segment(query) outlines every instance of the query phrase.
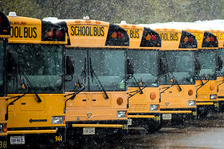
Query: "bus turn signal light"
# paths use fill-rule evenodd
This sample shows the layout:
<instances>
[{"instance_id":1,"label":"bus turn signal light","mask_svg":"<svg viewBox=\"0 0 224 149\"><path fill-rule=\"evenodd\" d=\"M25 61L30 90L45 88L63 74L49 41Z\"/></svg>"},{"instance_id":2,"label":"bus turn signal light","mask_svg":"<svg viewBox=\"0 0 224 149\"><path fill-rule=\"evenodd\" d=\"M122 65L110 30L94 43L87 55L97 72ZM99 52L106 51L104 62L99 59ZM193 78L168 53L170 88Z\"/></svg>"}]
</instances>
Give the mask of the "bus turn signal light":
<instances>
[{"instance_id":1,"label":"bus turn signal light","mask_svg":"<svg viewBox=\"0 0 224 149\"><path fill-rule=\"evenodd\" d=\"M122 97L118 97L117 100L117 104L120 105L123 103L123 98Z\"/></svg>"},{"instance_id":2,"label":"bus turn signal light","mask_svg":"<svg viewBox=\"0 0 224 149\"><path fill-rule=\"evenodd\" d=\"M6 133L7 131L7 123L3 124L3 132Z\"/></svg>"},{"instance_id":3,"label":"bus turn signal light","mask_svg":"<svg viewBox=\"0 0 224 149\"><path fill-rule=\"evenodd\" d=\"M156 94L157 93L153 92L150 94L150 97L153 101L156 97Z\"/></svg>"},{"instance_id":4,"label":"bus turn signal light","mask_svg":"<svg viewBox=\"0 0 224 149\"><path fill-rule=\"evenodd\" d=\"M190 96L193 95L193 90L190 89L188 92L189 97Z\"/></svg>"}]
</instances>

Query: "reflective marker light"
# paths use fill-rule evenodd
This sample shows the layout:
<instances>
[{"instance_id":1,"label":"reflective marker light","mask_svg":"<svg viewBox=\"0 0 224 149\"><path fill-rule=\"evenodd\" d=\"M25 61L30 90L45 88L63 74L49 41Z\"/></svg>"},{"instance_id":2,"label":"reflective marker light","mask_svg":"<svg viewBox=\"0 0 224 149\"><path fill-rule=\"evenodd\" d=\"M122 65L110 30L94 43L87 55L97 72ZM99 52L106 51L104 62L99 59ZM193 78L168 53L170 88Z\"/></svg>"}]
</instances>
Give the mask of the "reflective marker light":
<instances>
[{"instance_id":1,"label":"reflective marker light","mask_svg":"<svg viewBox=\"0 0 224 149\"><path fill-rule=\"evenodd\" d=\"M158 111L159 110L159 106L157 105L150 105L150 111Z\"/></svg>"},{"instance_id":2,"label":"reflective marker light","mask_svg":"<svg viewBox=\"0 0 224 149\"><path fill-rule=\"evenodd\" d=\"M52 119L52 124L64 124L64 116L53 116Z\"/></svg>"},{"instance_id":3,"label":"reflective marker light","mask_svg":"<svg viewBox=\"0 0 224 149\"><path fill-rule=\"evenodd\" d=\"M188 106L195 106L195 100L191 100L189 101L188 102Z\"/></svg>"},{"instance_id":4,"label":"reflective marker light","mask_svg":"<svg viewBox=\"0 0 224 149\"><path fill-rule=\"evenodd\" d=\"M217 99L217 95L216 94L212 94L211 96L210 94L210 99Z\"/></svg>"},{"instance_id":5,"label":"reflective marker light","mask_svg":"<svg viewBox=\"0 0 224 149\"><path fill-rule=\"evenodd\" d=\"M117 118L126 118L127 116L126 115L126 111L117 111Z\"/></svg>"}]
</instances>

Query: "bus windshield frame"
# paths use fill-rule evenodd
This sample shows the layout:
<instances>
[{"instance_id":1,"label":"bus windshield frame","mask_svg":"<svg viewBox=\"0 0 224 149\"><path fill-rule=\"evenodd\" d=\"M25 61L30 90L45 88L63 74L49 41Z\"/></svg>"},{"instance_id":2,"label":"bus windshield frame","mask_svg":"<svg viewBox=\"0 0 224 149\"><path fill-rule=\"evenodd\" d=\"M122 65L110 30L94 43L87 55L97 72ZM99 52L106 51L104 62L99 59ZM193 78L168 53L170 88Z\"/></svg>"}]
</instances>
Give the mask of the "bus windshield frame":
<instances>
[{"instance_id":1,"label":"bus windshield frame","mask_svg":"<svg viewBox=\"0 0 224 149\"><path fill-rule=\"evenodd\" d=\"M74 61L73 63L74 67L74 73L70 80L66 80L65 85L65 91L75 91L79 88L77 88L77 84L82 83L85 87L84 91L103 91L104 89L107 91L125 91L126 89L125 81L126 73L125 59L126 57L126 49L91 48L68 48L70 49L66 49L66 56L68 56L73 57Z\"/></svg>"},{"instance_id":2,"label":"bus windshield frame","mask_svg":"<svg viewBox=\"0 0 224 149\"><path fill-rule=\"evenodd\" d=\"M36 92L41 93L63 93L63 54L64 46L60 45L51 45L29 44L11 44L7 46L8 55L10 55L10 52L16 54L18 59L18 63L15 70L11 70L13 65L17 64L12 64L13 58L9 58L8 65L9 70L8 75L8 93L23 93L28 91L22 88L22 84L25 82L29 82L29 84ZM32 93L32 90L29 90L29 93ZM28 80L24 80L25 77Z\"/></svg>"},{"instance_id":3,"label":"bus windshield frame","mask_svg":"<svg viewBox=\"0 0 224 149\"><path fill-rule=\"evenodd\" d=\"M130 50L130 48L127 52L127 56L130 60L133 65L134 69L134 71L133 78L134 76L139 84L143 83L145 87L158 87L158 81L159 63L159 50L132 50L134 49ZM127 86L130 87L138 87L138 84L136 84L135 80L131 78L127 80Z\"/></svg>"},{"instance_id":4,"label":"bus windshield frame","mask_svg":"<svg viewBox=\"0 0 224 149\"><path fill-rule=\"evenodd\" d=\"M183 50L179 51L161 51L160 65L159 81L160 85L173 85L173 82L175 82L180 85L184 85L195 84L195 52L197 51L191 50L187 51Z\"/></svg>"},{"instance_id":5,"label":"bus windshield frame","mask_svg":"<svg viewBox=\"0 0 224 149\"><path fill-rule=\"evenodd\" d=\"M217 49L200 49L198 50L197 51L197 55L200 65L200 71L198 75L197 74L196 79L209 80L216 80L217 76L217 71L216 73L217 67L217 53L218 55Z\"/></svg>"}]
</instances>

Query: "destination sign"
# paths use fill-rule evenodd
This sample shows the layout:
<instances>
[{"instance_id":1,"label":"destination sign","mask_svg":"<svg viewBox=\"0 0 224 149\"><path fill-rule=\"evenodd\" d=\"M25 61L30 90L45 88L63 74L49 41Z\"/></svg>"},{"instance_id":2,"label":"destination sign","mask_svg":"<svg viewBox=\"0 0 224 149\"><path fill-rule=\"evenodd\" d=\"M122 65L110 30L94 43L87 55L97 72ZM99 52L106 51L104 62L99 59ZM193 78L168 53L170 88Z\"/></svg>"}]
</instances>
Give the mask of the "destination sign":
<instances>
[{"instance_id":1,"label":"destination sign","mask_svg":"<svg viewBox=\"0 0 224 149\"><path fill-rule=\"evenodd\" d=\"M135 39L139 39L140 37L140 33L139 29L126 29L127 33L128 33L129 37L133 39L134 38Z\"/></svg>"},{"instance_id":2,"label":"destination sign","mask_svg":"<svg viewBox=\"0 0 224 149\"><path fill-rule=\"evenodd\" d=\"M84 26L78 25L74 25L70 27L70 35L73 36L90 36L97 37L101 37L105 36L105 28L102 26Z\"/></svg>"},{"instance_id":3,"label":"destination sign","mask_svg":"<svg viewBox=\"0 0 224 149\"><path fill-rule=\"evenodd\" d=\"M33 27L17 26L12 26L10 27L11 33L11 37L14 38L37 38L37 27Z\"/></svg>"},{"instance_id":4,"label":"destination sign","mask_svg":"<svg viewBox=\"0 0 224 149\"><path fill-rule=\"evenodd\" d=\"M173 32L171 33L160 33L160 38L164 41L178 41L179 37L178 32Z\"/></svg>"}]
</instances>

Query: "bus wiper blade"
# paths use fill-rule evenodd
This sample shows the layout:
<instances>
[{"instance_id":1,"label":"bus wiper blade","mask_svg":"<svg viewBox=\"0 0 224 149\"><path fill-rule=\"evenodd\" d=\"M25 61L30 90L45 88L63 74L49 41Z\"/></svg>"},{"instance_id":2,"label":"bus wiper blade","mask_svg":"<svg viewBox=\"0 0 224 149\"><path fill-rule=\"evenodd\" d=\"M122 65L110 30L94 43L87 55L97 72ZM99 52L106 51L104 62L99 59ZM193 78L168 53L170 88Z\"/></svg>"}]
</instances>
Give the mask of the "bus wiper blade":
<instances>
[{"instance_id":1,"label":"bus wiper blade","mask_svg":"<svg viewBox=\"0 0 224 149\"><path fill-rule=\"evenodd\" d=\"M7 113L5 115L5 119L8 120L8 114L8 110L9 105L13 105L14 103L15 102L27 94L29 92L27 92L22 95L15 96L7 99L5 100L9 100L15 98L16 98L16 99L9 103L8 103L6 108L7 108L6 112L7 110Z\"/></svg>"},{"instance_id":2,"label":"bus wiper blade","mask_svg":"<svg viewBox=\"0 0 224 149\"><path fill-rule=\"evenodd\" d=\"M161 102L161 94L165 92L167 90L174 86L175 84L170 85L172 86L165 87L161 89L165 89L164 90L160 92L159 102Z\"/></svg>"},{"instance_id":3,"label":"bus wiper blade","mask_svg":"<svg viewBox=\"0 0 224 149\"><path fill-rule=\"evenodd\" d=\"M109 99L109 97L104 88L101 82L98 78L95 72L92 67L91 57L90 60L90 73L93 80L93 77L95 77L103 91L105 95L104 99L105 97L105 99Z\"/></svg>"},{"instance_id":4,"label":"bus wiper blade","mask_svg":"<svg viewBox=\"0 0 224 149\"><path fill-rule=\"evenodd\" d=\"M39 96L33 88L30 82L24 74L23 76L24 78L27 83L28 88L30 88L33 92L35 95L37 99L35 99L38 103L42 102L41 98Z\"/></svg>"},{"instance_id":5,"label":"bus wiper blade","mask_svg":"<svg viewBox=\"0 0 224 149\"><path fill-rule=\"evenodd\" d=\"M129 97L127 98L131 98L132 97L147 87L147 84L143 83L146 84L141 88L138 90L134 90L136 91L129 92ZM132 93L133 93L133 94L132 95ZM141 93L140 92L140 94L141 94Z\"/></svg>"},{"instance_id":6,"label":"bus wiper blade","mask_svg":"<svg viewBox=\"0 0 224 149\"><path fill-rule=\"evenodd\" d=\"M133 74L132 77L134 80L139 89L140 94L143 94L143 92L139 84Z\"/></svg>"},{"instance_id":7,"label":"bus wiper blade","mask_svg":"<svg viewBox=\"0 0 224 149\"><path fill-rule=\"evenodd\" d=\"M75 92L71 94L65 95L64 97L72 95L72 96L65 101L65 104L64 113L66 113L66 109L67 105L66 107L67 101L72 100L76 97L76 95L83 91L85 88L84 84L83 86L82 84L80 90L78 90ZM81 84L79 81L78 84Z\"/></svg>"},{"instance_id":8,"label":"bus wiper blade","mask_svg":"<svg viewBox=\"0 0 224 149\"><path fill-rule=\"evenodd\" d=\"M175 82L174 84L178 85L179 91L182 91L182 89L179 84L178 82L174 77L173 75L173 78Z\"/></svg>"}]
</instances>

